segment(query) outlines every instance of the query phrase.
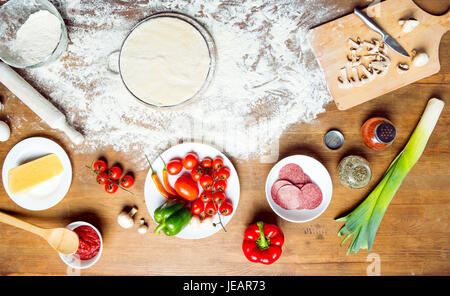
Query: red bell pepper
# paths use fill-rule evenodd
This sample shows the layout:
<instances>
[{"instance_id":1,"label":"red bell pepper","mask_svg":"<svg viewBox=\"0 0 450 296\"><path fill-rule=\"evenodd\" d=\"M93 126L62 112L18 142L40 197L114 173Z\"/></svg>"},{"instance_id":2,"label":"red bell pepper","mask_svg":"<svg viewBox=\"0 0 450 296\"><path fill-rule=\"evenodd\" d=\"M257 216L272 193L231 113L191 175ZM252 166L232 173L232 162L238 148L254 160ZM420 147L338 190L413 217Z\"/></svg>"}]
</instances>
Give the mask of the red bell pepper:
<instances>
[{"instance_id":1,"label":"red bell pepper","mask_svg":"<svg viewBox=\"0 0 450 296\"><path fill-rule=\"evenodd\" d=\"M242 247L244 254L249 261L257 263L262 263L268 265L273 263L281 257L282 250L282 246L284 242L284 234L278 226L271 224L265 224L261 221L251 225L244 231L244 239Z\"/></svg>"}]
</instances>

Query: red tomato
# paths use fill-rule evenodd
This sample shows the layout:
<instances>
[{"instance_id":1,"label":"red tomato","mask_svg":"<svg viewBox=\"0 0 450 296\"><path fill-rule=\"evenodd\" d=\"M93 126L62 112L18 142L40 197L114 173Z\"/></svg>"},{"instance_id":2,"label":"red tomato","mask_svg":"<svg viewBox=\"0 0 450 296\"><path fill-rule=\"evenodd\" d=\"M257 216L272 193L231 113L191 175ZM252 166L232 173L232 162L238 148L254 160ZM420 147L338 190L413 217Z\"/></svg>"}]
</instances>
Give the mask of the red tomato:
<instances>
[{"instance_id":1,"label":"red tomato","mask_svg":"<svg viewBox=\"0 0 450 296\"><path fill-rule=\"evenodd\" d=\"M214 185L214 189L217 191L225 191L227 187L227 182L224 180L219 180L217 181L216 181Z\"/></svg>"},{"instance_id":2,"label":"red tomato","mask_svg":"<svg viewBox=\"0 0 450 296\"><path fill-rule=\"evenodd\" d=\"M207 191L211 191L212 190L213 182L213 178L209 175L203 175L200 179L200 184L203 189Z\"/></svg>"},{"instance_id":3,"label":"red tomato","mask_svg":"<svg viewBox=\"0 0 450 296\"><path fill-rule=\"evenodd\" d=\"M174 158L176 159L173 159L168 162L166 167L167 169L168 174L172 175L176 175L180 173L183 168L182 160L178 158Z\"/></svg>"},{"instance_id":4,"label":"red tomato","mask_svg":"<svg viewBox=\"0 0 450 296\"><path fill-rule=\"evenodd\" d=\"M228 201L224 201L220 207L219 206L219 211L221 215L226 216L230 215L233 211L233 207L231 203Z\"/></svg>"},{"instance_id":5,"label":"red tomato","mask_svg":"<svg viewBox=\"0 0 450 296\"><path fill-rule=\"evenodd\" d=\"M212 164L213 160L209 157L205 157L201 162L201 166L204 168L211 168L212 166Z\"/></svg>"},{"instance_id":6,"label":"red tomato","mask_svg":"<svg viewBox=\"0 0 450 296\"><path fill-rule=\"evenodd\" d=\"M188 152L190 153L187 153L182 162L183 163L183 167L188 170L192 170L198 163L198 158L197 154L193 152Z\"/></svg>"},{"instance_id":7,"label":"red tomato","mask_svg":"<svg viewBox=\"0 0 450 296\"><path fill-rule=\"evenodd\" d=\"M207 203L204 210L205 212L208 216L214 216L217 212L216 208L212 201L208 203Z\"/></svg>"},{"instance_id":8,"label":"red tomato","mask_svg":"<svg viewBox=\"0 0 450 296\"><path fill-rule=\"evenodd\" d=\"M221 168L222 168L224 164L222 158L220 157L218 157L213 160L212 166L215 171L217 171Z\"/></svg>"},{"instance_id":9,"label":"red tomato","mask_svg":"<svg viewBox=\"0 0 450 296\"><path fill-rule=\"evenodd\" d=\"M207 203L211 201L212 199L212 192L210 191L203 191L200 196L200 199L205 203Z\"/></svg>"},{"instance_id":10,"label":"red tomato","mask_svg":"<svg viewBox=\"0 0 450 296\"><path fill-rule=\"evenodd\" d=\"M177 180L174 185L174 188L176 192L177 192L179 196L187 200L193 200L197 199L199 195L199 191L197 183L192 180L187 174L185 174L180 177Z\"/></svg>"},{"instance_id":11,"label":"red tomato","mask_svg":"<svg viewBox=\"0 0 450 296\"><path fill-rule=\"evenodd\" d=\"M204 206L205 208L203 201L201 199L197 199L193 201L191 205L191 210L193 215L198 215L204 212Z\"/></svg>"},{"instance_id":12,"label":"red tomato","mask_svg":"<svg viewBox=\"0 0 450 296\"><path fill-rule=\"evenodd\" d=\"M113 166L113 167L109 169L108 173L109 177L113 180L117 180L121 177L122 173L122 169L121 168L117 166Z\"/></svg>"},{"instance_id":13,"label":"red tomato","mask_svg":"<svg viewBox=\"0 0 450 296\"><path fill-rule=\"evenodd\" d=\"M222 167L215 175L216 179L221 180L227 180L229 178L230 174L231 173L229 168L227 167Z\"/></svg>"},{"instance_id":14,"label":"red tomato","mask_svg":"<svg viewBox=\"0 0 450 296\"><path fill-rule=\"evenodd\" d=\"M134 183L134 178L130 175L126 175L121 179L120 184L121 186L125 188L130 188Z\"/></svg>"},{"instance_id":15,"label":"red tomato","mask_svg":"<svg viewBox=\"0 0 450 296\"><path fill-rule=\"evenodd\" d=\"M215 192L213 195L213 201L217 204L215 205L220 206L226 199L226 195L222 192Z\"/></svg>"},{"instance_id":16,"label":"red tomato","mask_svg":"<svg viewBox=\"0 0 450 296\"><path fill-rule=\"evenodd\" d=\"M196 165L192 170L190 174L191 174L192 179L197 182L200 181L201 178L203 174L203 170L200 166Z\"/></svg>"},{"instance_id":17,"label":"red tomato","mask_svg":"<svg viewBox=\"0 0 450 296\"><path fill-rule=\"evenodd\" d=\"M108 174L105 172L103 172L98 175L97 174L97 179L96 179L98 184L102 184L100 185L107 184L109 182L108 178Z\"/></svg>"},{"instance_id":18,"label":"red tomato","mask_svg":"<svg viewBox=\"0 0 450 296\"><path fill-rule=\"evenodd\" d=\"M101 173L105 171L106 171L107 167L107 165L105 161L103 160L99 160L94 163L93 168L96 172Z\"/></svg>"},{"instance_id":19,"label":"red tomato","mask_svg":"<svg viewBox=\"0 0 450 296\"><path fill-rule=\"evenodd\" d=\"M115 193L118 189L118 185L117 185L113 183L109 182L105 185L105 190L106 192L111 194Z\"/></svg>"}]
</instances>

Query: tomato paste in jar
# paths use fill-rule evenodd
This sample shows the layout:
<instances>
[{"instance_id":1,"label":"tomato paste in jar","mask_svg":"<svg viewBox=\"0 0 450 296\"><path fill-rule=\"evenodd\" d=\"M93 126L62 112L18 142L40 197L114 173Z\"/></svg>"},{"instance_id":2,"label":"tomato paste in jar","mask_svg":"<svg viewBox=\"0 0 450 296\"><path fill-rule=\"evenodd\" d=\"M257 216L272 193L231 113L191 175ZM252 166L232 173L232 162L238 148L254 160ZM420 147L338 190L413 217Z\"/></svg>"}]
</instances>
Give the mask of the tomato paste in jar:
<instances>
[{"instance_id":1,"label":"tomato paste in jar","mask_svg":"<svg viewBox=\"0 0 450 296\"><path fill-rule=\"evenodd\" d=\"M101 242L98 234L95 229L87 225L83 225L78 227L73 230L78 235L79 239L79 246L77 252L74 254L82 260L87 260L91 259L96 256L99 252L101 246Z\"/></svg>"}]
</instances>

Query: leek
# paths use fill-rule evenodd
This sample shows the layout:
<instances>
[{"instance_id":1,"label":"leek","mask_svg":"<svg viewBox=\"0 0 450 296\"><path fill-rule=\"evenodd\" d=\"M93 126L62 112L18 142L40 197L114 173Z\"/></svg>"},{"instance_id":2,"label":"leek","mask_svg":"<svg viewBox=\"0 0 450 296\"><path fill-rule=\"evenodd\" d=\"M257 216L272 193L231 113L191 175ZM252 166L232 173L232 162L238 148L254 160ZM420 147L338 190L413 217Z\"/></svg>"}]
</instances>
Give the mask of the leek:
<instances>
[{"instance_id":1,"label":"leek","mask_svg":"<svg viewBox=\"0 0 450 296\"><path fill-rule=\"evenodd\" d=\"M356 253L361 249L366 249L371 250L375 237L377 231L383 217L391 201L405 177L421 156L430 137L433 131L444 106L444 102L435 98L430 99L422 116L407 144L402 151L392 162L388 168L382 179L374 189L360 205L348 215L335 220L338 221L344 221L345 225L339 231L338 236L346 236L341 243L341 245L349 238L353 236L352 240L347 250L347 254Z\"/></svg>"}]
</instances>

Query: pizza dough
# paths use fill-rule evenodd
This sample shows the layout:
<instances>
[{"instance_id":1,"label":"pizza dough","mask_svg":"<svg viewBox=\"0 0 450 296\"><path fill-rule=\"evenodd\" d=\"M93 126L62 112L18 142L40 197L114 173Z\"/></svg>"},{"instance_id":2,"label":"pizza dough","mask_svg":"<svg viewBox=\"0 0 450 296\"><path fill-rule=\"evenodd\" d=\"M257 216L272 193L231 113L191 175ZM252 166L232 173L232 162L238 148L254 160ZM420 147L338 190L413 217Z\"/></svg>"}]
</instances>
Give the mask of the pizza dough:
<instances>
[{"instance_id":1,"label":"pizza dough","mask_svg":"<svg viewBox=\"0 0 450 296\"><path fill-rule=\"evenodd\" d=\"M183 20L173 17L157 17L149 20L139 25L131 32L124 43L120 56L120 71L124 82L128 89L138 98L147 103L158 106L173 106L181 103L193 97L202 87L208 75L211 61L207 44L205 40L195 27Z\"/></svg>"}]
</instances>

